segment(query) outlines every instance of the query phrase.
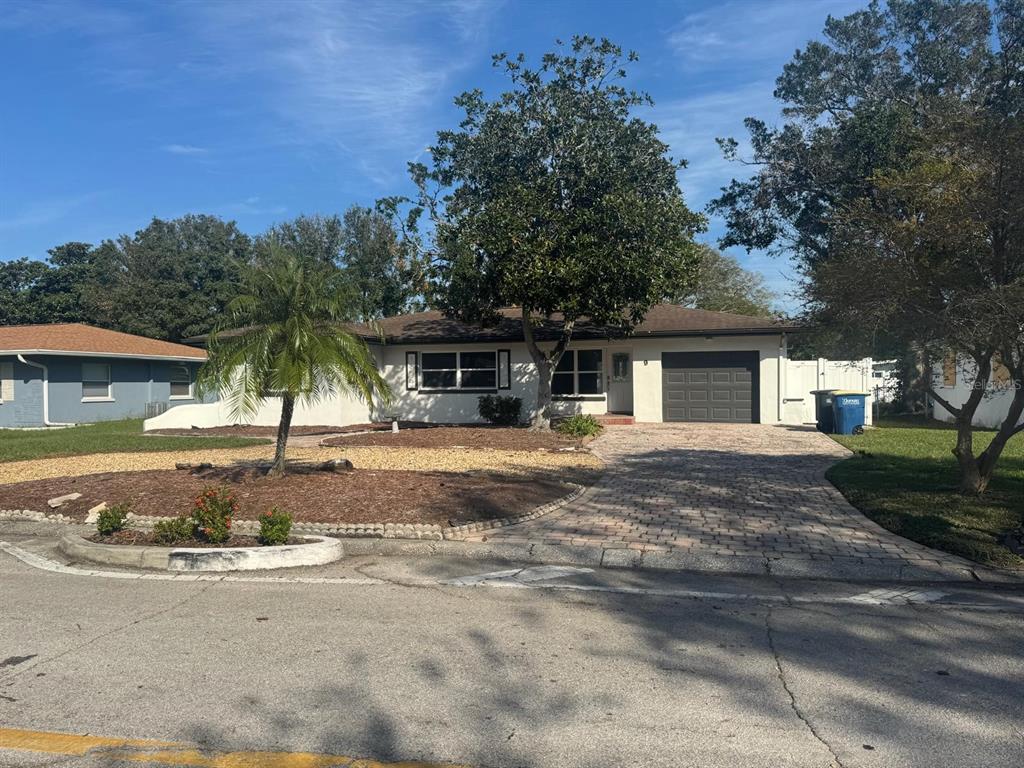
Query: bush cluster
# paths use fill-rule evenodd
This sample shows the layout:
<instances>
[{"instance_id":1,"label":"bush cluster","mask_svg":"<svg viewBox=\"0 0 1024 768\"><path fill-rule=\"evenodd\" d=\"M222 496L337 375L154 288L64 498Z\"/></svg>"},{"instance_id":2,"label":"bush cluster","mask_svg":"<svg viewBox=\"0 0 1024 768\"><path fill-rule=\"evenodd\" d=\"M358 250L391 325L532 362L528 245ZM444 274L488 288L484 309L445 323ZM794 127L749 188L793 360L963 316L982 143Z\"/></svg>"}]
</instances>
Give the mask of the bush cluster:
<instances>
[{"instance_id":1,"label":"bush cluster","mask_svg":"<svg viewBox=\"0 0 1024 768\"><path fill-rule=\"evenodd\" d=\"M478 398L478 410L480 417L492 424L506 426L514 426L521 423L522 399L514 396L485 395Z\"/></svg>"},{"instance_id":2,"label":"bush cluster","mask_svg":"<svg viewBox=\"0 0 1024 768\"><path fill-rule=\"evenodd\" d=\"M195 499L191 516L193 523L196 537L211 543L222 543L230 537L231 522L238 509L238 504L233 492L225 488L207 488Z\"/></svg>"},{"instance_id":3,"label":"bush cluster","mask_svg":"<svg viewBox=\"0 0 1024 768\"><path fill-rule=\"evenodd\" d=\"M180 515L178 517L160 521L155 524L153 532L155 541L161 544L173 544L193 538L195 529L191 516Z\"/></svg>"},{"instance_id":4,"label":"bush cluster","mask_svg":"<svg viewBox=\"0 0 1024 768\"><path fill-rule=\"evenodd\" d=\"M275 506L272 510L263 514L259 519L260 529L258 536L260 544L267 546L285 544L289 537L292 524L292 516L288 513Z\"/></svg>"},{"instance_id":5,"label":"bush cluster","mask_svg":"<svg viewBox=\"0 0 1024 768\"><path fill-rule=\"evenodd\" d=\"M587 414L577 414L562 420L556 427L557 431L563 434L574 437L587 437L597 435L604 429L594 416Z\"/></svg>"},{"instance_id":6,"label":"bush cluster","mask_svg":"<svg viewBox=\"0 0 1024 768\"><path fill-rule=\"evenodd\" d=\"M126 527L129 514L132 508L130 502L123 502L100 511L97 518L96 525L98 533L103 536L108 536L120 531Z\"/></svg>"}]
</instances>

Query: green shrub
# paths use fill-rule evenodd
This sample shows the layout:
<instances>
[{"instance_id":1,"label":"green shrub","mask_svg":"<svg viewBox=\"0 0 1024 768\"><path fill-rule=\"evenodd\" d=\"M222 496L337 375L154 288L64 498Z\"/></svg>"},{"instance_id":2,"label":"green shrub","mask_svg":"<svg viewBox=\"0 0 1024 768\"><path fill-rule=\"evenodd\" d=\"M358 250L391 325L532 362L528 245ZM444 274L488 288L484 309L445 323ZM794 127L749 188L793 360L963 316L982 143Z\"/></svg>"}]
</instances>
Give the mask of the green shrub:
<instances>
[{"instance_id":1,"label":"green shrub","mask_svg":"<svg viewBox=\"0 0 1024 768\"><path fill-rule=\"evenodd\" d=\"M153 531L155 541L160 544L173 544L188 540L195 536L195 527L191 517L182 515L177 517L160 521L155 524Z\"/></svg>"},{"instance_id":2,"label":"green shrub","mask_svg":"<svg viewBox=\"0 0 1024 768\"><path fill-rule=\"evenodd\" d=\"M212 488L206 488L195 500L191 517L196 537L212 543L224 543L230 536L231 522L238 509L237 501L232 491L226 488Z\"/></svg>"},{"instance_id":3,"label":"green shrub","mask_svg":"<svg viewBox=\"0 0 1024 768\"><path fill-rule=\"evenodd\" d=\"M130 502L123 502L99 511L96 523L97 530L100 535L108 536L122 530L126 527L128 516L132 509Z\"/></svg>"},{"instance_id":4,"label":"green shrub","mask_svg":"<svg viewBox=\"0 0 1024 768\"><path fill-rule=\"evenodd\" d=\"M289 537L292 524L292 515L275 506L272 510L263 514L260 518L260 527L258 538L261 545L269 546L285 544Z\"/></svg>"},{"instance_id":5,"label":"green shrub","mask_svg":"<svg viewBox=\"0 0 1024 768\"><path fill-rule=\"evenodd\" d=\"M586 414L576 414L561 421L556 427L557 431L563 434L574 437L587 437L599 434L604 429L594 416Z\"/></svg>"},{"instance_id":6,"label":"green shrub","mask_svg":"<svg viewBox=\"0 0 1024 768\"><path fill-rule=\"evenodd\" d=\"M486 395L478 398L478 409L480 417L492 424L507 426L517 426L521 421L522 399L514 396Z\"/></svg>"}]
</instances>

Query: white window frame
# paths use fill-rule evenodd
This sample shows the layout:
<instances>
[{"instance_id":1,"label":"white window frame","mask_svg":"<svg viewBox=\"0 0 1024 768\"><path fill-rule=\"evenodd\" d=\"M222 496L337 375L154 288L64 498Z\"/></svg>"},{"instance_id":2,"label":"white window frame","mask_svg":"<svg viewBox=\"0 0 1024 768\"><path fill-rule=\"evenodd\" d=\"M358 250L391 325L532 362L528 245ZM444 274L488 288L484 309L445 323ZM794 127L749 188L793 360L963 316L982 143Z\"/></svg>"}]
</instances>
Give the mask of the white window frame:
<instances>
[{"instance_id":1,"label":"white window frame","mask_svg":"<svg viewBox=\"0 0 1024 768\"><path fill-rule=\"evenodd\" d=\"M81 402L114 402L112 387L112 370L110 364L89 362L82 364L81 372L82 394ZM100 384L104 379L94 378L86 378L86 369L90 366L97 368L101 367L106 369L106 378L107 396L85 396L85 384Z\"/></svg>"},{"instance_id":2,"label":"white window frame","mask_svg":"<svg viewBox=\"0 0 1024 768\"><path fill-rule=\"evenodd\" d=\"M180 384L184 382L180 381L174 382L173 377L174 370L184 371L188 381L188 393L185 395L179 395L169 394L169 400L190 400L194 399L194 382L191 367L185 364L175 364L170 366L168 379L169 383L169 391L174 391L170 389L175 383Z\"/></svg>"},{"instance_id":3,"label":"white window frame","mask_svg":"<svg viewBox=\"0 0 1024 768\"><path fill-rule=\"evenodd\" d=\"M499 356L497 350L479 349L475 350L454 351L450 350L441 351L421 352L419 356L419 372L418 382L420 391L428 392L496 392L499 388ZM494 387L463 386L463 371L481 371L494 371L495 377L495 383ZM427 374L434 371L455 371L455 386L433 387L424 386ZM493 356L494 368L464 368L462 364L463 354L489 354ZM425 361L426 357L432 354L438 354L455 355L455 368L428 368ZM407 357L407 367L409 362Z\"/></svg>"},{"instance_id":4,"label":"white window frame","mask_svg":"<svg viewBox=\"0 0 1024 768\"><path fill-rule=\"evenodd\" d=\"M607 388L606 375L604 370L605 350L600 348L581 348L583 349L567 350L563 353L563 361L568 355L572 362L572 370L554 371L553 376L564 376L571 375L573 383L573 393L555 393L552 385L552 398L604 398L607 394ZM580 393L579 378L580 374L597 374L600 385L600 391L592 393ZM577 366L579 362L578 353L599 352L601 356L601 361L597 369L581 369ZM551 384L554 385L554 377Z\"/></svg>"},{"instance_id":5,"label":"white window frame","mask_svg":"<svg viewBox=\"0 0 1024 768\"><path fill-rule=\"evenodd\" d=\"M0 404L7 402L12 402L14 399L14 364L12 360L8 362L0 362ZM5 398L4 395L5 391L9 391L9 396Z\"/></svg>"}]
</instances>

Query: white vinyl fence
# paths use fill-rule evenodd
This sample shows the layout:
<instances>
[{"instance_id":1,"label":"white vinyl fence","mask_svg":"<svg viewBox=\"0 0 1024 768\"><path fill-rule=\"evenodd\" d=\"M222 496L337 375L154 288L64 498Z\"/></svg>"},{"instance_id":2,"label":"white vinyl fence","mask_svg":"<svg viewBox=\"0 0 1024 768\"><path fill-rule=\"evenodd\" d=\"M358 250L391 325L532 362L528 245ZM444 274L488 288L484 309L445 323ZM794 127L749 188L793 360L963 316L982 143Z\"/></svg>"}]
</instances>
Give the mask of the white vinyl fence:
<instances>
[{"instance_id":1,"label":"white vinyl fence","mask_svg":"<svg viewBox=\"0 0 1024 768\"><path fill-rule=\"evenodd\" d=\"M872 424L875 398L882 392L876 392L873 376L873 360L869 358L853 361L836 361L820 358L808 361L788 360L784 371L783 396L783 422L787 424L811 424L816 422L814 390L827 389L843 389L867 393L865 421L868 425Z\"/></svg>"}]
</instances>

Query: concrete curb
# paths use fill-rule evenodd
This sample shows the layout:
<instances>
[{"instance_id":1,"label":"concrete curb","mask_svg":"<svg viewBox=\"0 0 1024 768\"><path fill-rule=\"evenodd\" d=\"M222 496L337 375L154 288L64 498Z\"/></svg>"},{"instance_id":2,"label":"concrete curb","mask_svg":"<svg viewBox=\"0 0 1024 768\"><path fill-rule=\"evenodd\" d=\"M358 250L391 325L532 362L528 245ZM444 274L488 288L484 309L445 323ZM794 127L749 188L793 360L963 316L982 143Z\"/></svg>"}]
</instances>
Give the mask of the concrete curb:
<instances>
[{"instance_id":1,"label":"concrete curb","mask_svg":"<svg viewBox=\"0 0 1024 768\"><path fill-rule=\"evenodd\" d=\"M1024 581L1024 575L997 572L986 569L952 568L940 562L914 565L903 562L873 562L867 558L831 558L827 560L788 558L771 559L760 557L690 553L645 552L638 550L560 545L447 541L427 541L364 539L342 539L347 556L375 556L446 557L514 564L552 564L657 571L712 573L723 575L756 575L787 579L811 579L876 582L977 582L1018 584Z\"/></svg>"},{"instance_id":2,"label":"concrete curb","mask_svg":"<svg viewBox=\"0 0 1024 768\"><path fill-rule=\"evenodd\" d=\"M326 565L340 559L344 553L342 542L335 538L319 536L302 536L312 543L269 547L221 548L181 548L103 544L90 541L66 531L61 537L58 546L59 551L71 560L126 567L175 571L213 571L217 572L280 569L290 567Z\"/></svg>"}]
</instances>

